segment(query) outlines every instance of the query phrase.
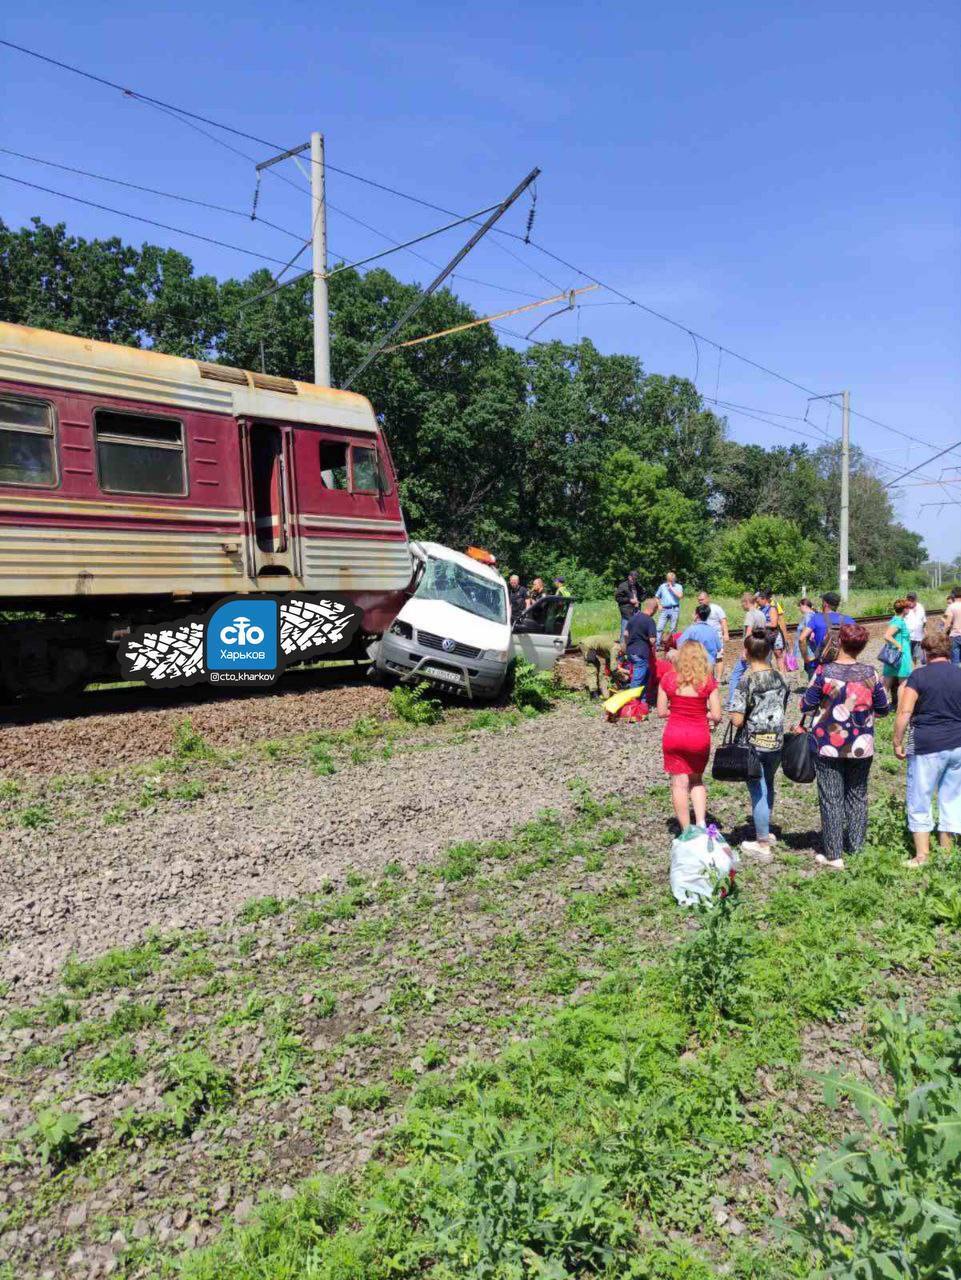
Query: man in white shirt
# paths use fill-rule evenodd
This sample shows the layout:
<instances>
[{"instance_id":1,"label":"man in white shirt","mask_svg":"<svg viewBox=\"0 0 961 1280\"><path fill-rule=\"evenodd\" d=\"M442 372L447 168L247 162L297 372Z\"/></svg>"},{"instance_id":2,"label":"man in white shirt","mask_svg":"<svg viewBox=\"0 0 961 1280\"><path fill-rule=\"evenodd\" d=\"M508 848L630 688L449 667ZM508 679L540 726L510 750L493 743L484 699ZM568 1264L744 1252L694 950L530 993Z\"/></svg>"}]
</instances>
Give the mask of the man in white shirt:
<instances>
[{"instance_id":1,"label":"man in white shirt","mask_svg":"<svg viewBox=\"0 0 961 1280\"><path fill-rule=\"evenodd\" d=\"M905 596L912 606L903 616L908 627L911 643L912 659L915 667L923 665L924 661L924 652L921 645L924 635L926 620L926 612L924 606L919 602L916 592L908 592Z\"/></svg>"},{"instance_id":2,"label":"man in white shirt","mask_svg":"<svg viewBox=\"0 0 961 1280\"><path fill-rule=\"evenodd\" d=\"M719 682L723 669L723 648L730 638L726 611L719 605L712 602L709 594L706 590L702 590L698 593L697 600L698 606L705 605L710 609L707 624L716 631L721 646L719 650L715 666L715 677Z\"/></svg>"}]
</instances>

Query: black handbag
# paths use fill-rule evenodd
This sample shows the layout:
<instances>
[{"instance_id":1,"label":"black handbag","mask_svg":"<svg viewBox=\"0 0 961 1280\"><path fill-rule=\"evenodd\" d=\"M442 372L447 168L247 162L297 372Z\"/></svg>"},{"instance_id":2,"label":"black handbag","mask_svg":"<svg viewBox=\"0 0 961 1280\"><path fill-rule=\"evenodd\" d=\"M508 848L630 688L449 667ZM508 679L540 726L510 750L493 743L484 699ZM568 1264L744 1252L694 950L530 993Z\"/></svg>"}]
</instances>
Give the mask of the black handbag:
<instances>
[{"instance_id":1,"label":"black handbag","mask_svg":"<svg viewBox=\"0 0 961 1280\"><path fill-rule=\"evenodd\" d=\"M782 771L787 778L795 783L806 784L814 782L816 774L813 745L811 735L804 725L804 716L797 731L784 733L781 763Z\"/></svg>"},{"instance_id":2,"label":"black handbag","mask_svg":"<svg viewBox=\"0 0 961 1280\"><path fill-rule=\"evenodd\" d=\"M712 768L712 776L714 780L724 782L758 780L762 775L762 765L757 751L752 745L740 742L745 728L744 724L735 732L733 724L729 723L723 742L715 750ZM745 713L745 725L747 720Z\"/></svg>"}]
</instances>

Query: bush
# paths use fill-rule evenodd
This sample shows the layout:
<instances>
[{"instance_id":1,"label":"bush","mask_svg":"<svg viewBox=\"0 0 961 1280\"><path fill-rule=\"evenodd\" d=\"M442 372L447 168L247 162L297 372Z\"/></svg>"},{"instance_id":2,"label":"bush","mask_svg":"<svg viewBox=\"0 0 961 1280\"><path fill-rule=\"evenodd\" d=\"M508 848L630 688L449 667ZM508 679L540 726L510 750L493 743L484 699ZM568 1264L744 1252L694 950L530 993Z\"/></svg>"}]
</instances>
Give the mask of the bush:
<instances>
[{"instance_id":1,"label":"bush","mask_svg":"<svg viewBox=\"0 0 961 1280\"><path fill-rule=\"evenodd\" d=\"M757 515L723 531L717 541L712 569L716 588L723 595L723 588L739 583L755 588L777 583L781 591L794 591L815 579L817 564L817 547L805 538L795 523L778 516Z\"/></svg>"},{"instance_id":2,"label":"bush","mask_svg":"<svg viewBox=\"0 0 961 1280\"><path fill-rule=\"evenodd\" d=\"M392 691L389 698L391 709L398 718L414 725L431 725L443 720L443 708L438 699L429 696L429 687L425 681L414 687L399 683Z\"/></svg>"},{"instance_id":3,"label":"bush","mask_svg":"<svg viewBox=\"0 0 961 1280\"><path fill-rule=\"evenodd\" d=\"M548 574L541 574L549 591L553 590L553 577L558 576L563 577L566 588L576 600L589 601L606 598L613 594L615 582L583 566L573 557L563 557L554 563Z\"/></svg>"},{"instance_id":4,"label":"bush","mask_svg":"<svg viewBox=\"0 0 961 1280\"><path fill-rule=\"evenodd\" d=\"M539 713L550 710L556 702L556 689L552 673L541 671L526 660L517 659L512 662L507 679L511 689L511 701L520 709L528 712Z\"/></svg>"}]
</instances>

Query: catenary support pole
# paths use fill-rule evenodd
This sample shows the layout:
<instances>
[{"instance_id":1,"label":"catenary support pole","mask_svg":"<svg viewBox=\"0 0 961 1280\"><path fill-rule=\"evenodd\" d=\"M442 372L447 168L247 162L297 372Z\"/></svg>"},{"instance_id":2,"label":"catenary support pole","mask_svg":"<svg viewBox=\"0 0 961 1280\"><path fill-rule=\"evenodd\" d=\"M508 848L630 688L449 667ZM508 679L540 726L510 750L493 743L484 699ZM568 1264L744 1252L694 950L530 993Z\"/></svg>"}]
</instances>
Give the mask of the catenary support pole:
<instances>
[{"instance_id":1,"label":"catenary support pole","mask_svg":"<svg viewBox=\"0 0 961 1280\"><path fill-rule=\"evenodd\" d=\"M847 600L849 592L849 492L850 470L850 392L845 390L842 395L841 459L839 541L839 591L842 602Z\"/></svg>"},{"instance_id":2,"label":"catenary support pole","mask_svg":"<svg viewBox=\"0 0 961 1280\"><path fill-rule=\"evenodd\" d=\"M311 137L311 225L313 296L314 378L317 385L330 387L331 383L328 284L326 276L327 265L324 142L322 133L312 132Z\"/></svg>"},{"instance_id":3,"label":"catenary support pole","mask_svg":"<svg viewBox=\"0 0 961 1280\"><path fill-rule=\"evenodd\" d=\"M355 380L384 349L435 291L451 274L469 252L540 174L540 168L535 168L526 177L494 210L485 221L440 272L412 301L404 312L385 334L376 342L343 382L343 389L349 389Z\"/></svg>"}]
</instances>

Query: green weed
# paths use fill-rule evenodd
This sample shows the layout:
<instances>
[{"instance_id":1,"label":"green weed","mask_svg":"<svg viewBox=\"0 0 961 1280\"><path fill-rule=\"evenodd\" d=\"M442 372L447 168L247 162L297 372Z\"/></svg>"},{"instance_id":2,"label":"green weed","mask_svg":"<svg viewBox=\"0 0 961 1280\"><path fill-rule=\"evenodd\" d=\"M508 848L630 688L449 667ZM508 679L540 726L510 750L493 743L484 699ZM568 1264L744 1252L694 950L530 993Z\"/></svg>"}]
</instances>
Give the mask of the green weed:
<instances>
[{"instance_id":1,"label":"green weed","mask_svg":"<svg viewBox=\"0 0 961 1280\"><path fill-rule=\"evenodd\" d=\"M437 875L443 880L451 883L472 877L476 873L480 858L480 846L473 842L463 842L449 847L443 859L437 866Z\"/></svg>"},{"instance_id":2,"label":"green weed","mask_svg":"<svg viewBox=\"0 0 961 1280\"><path fill-rule=\"evenodd\" d=\"M40 802L22 810L18 816L18 821L21 826L28 829L35 829L51 825L55 821L49 806L45 803Z\"/></svg>"},{"instance_id":3,"label":"green weed","mask_svg":"<svg viewBox=\"0 0 961 1280\"><path fill-rule=\"evenodd\" d=\"M153 939L142 944L125 949L117 948L89 961L80 961L70 957L64 965L61 976L64 984L67 988L82 997L115 989L134 985L154 971L161 962L164 955L174 947L175 942Z\"/></svg>"},{"instance_id":4,"label":"green weed","mask_svg":"<svg viewBox=\"0 0 961 1280\"><path fill-rule=\"evenodd\" d=\"M43 1166L62 1167L80 1154L86 1124L78 1114L51 1105L37 1112L34 1122L24 1131L24 1137L31 1142L38 1152Z\"/></svg>"},{"instance_id":5,"label":"green weed","mask_svg":"<svg viewBox=\"0 0 961 1280\"><path fill-rule=\"evenodd\" d=\"M319 776L332 776L336 771L334 760L329 747L323 742L314 742L308 749L308 760L314 773Z\"/></svg>"},{"instance_id":6,"label":"green weed","mask_svg":"<svg viewBox=\"0 0 961 1280\"><path fill-rule=\"evenodd\" d=\"M438 699L429 696L429 686L425 681L413 687L402 684L396 685L389 695L389 705L394 715L405 722L416 725L431 725L440 722L443 717L443 708Z\"/></svg>"},{"instance_id":7,"label":"green weed","mask_svg":"<svg viewBox=\"0 0 961 1280\"><path fill-rule=\"evenodd\" d=\"M209 745L200 733L196 730L188 716L175 729L171 750L172 758L179 763L213 760L219 758L219 753Z\"/></svg>"},{"instance_id":8,"label":"green weed","mask_svg":"<svg viewBox=\"0 0 961 1280\"><path fill-rule=\"evenodd\" d=\"M542 713L551 709L556 702L557 692L552 673L544 672L522 659L517 659L511 665L511 673L509 677L511 688L511 700L515 706L525 712Z\"/></svg>"},{"instance_id":9,"label":"green weed","mask_svg":"<svg viewBox=\"0 0 961 1280\"><path fill-rule=\"evenodd\" d=\"M739 889L733 870L715 885L710 902L698 908L702 921L700 928L678 948L675 959L678 991L681 1004L688 1016L695 1021L701 1018L725 1020L736 1019L744 1013L746 1000L745 983L745 962L750 943L745 931L737 926L735 915L739 899Z\"/></svg>"},{"instance_id":10,"label":"green weed","mask_svg":"<svg viewBox=\"0 0 961 1280\"><path fill-rule=\"evenodd\" d=\"M134 1051L128 1040L121 1040L109 1050L90 1062L84 1075L94 1084L100 1086L110 1086L136 1082L146 1071L146 1063Z\"/></svg>"},{"instance_id":11,"label":"green weed","mask_svg":"<svg viewBox=\"0 0 961 1280\"><path fill-rule=\"evenodd\" d=\"M927 1047L924 1022L907 1014L903 1004L895 1012L881 1011L879 1023L883 1063L894 1087L889 1094L852 1077L825 1076L825 1102L834 1107L841 1097L852 1101L867 1128L847 1137L839 1148L826 1150L810 1165L789 1156L774 1163L797 1204L798 1216L792 1225L782 1224L795 1244L818 1259L818 1277L952 1276L961 1273L961 1090L956 1060L932 1054ZM955 1001L955 1026L961 1013L961 1001Z\"/></svg>"},{"instance_id":12,"label":"green weed","mask_svg":"<svg viewBox=\"0 0 961 1280\"><path fill-rule=\"evenodd\" d=\"M244 904L237 916L238 923L250 924L279 915L285 911L287 907L286 903L274 896L250 899Z\"/></svg>"}]
</instances>

